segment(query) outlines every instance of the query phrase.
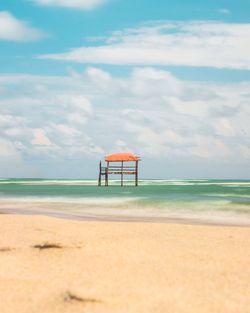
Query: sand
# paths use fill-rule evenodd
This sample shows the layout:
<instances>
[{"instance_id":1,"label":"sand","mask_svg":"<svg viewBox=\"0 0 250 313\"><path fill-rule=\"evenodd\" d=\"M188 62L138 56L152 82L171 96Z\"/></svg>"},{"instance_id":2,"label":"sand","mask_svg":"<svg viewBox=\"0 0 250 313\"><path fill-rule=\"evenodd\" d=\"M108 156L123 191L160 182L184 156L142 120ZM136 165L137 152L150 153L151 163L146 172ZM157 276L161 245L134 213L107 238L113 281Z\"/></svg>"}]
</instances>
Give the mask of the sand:
<instances>
[{"instance_id":1,"label":"sand","mask_svg":"<svg viewBox=\"0 0 250 313\"><path fill-rule=\"evenodd\" d=\"M131 312L212 313L245 313L250 312L250 228L200 225L182 225L154 223L134 223L73 221L40 216L1 215L0 214L0 313L33 313L68 312L72 313L97 312L112 312L127 313Z\"/></svg>"}]
</instances>

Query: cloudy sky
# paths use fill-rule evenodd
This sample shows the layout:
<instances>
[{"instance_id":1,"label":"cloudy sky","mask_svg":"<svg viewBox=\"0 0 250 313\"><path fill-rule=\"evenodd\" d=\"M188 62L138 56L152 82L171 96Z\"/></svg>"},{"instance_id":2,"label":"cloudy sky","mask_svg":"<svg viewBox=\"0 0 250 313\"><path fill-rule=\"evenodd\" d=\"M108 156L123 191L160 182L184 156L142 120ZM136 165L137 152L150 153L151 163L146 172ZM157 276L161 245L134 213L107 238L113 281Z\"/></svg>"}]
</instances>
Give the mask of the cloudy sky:
<instances>
[{"instance_id":1,"label":"cloudy sky","mask_svg":"<svg viewBox=\"0 0 250 313\"><path fill-rule=\"evenodd\" d=\"M98 161L105 155L116 151L133 152L141 155L141 178L250 178L250 2L246 0L213 0L209 1L179 0L173 1L157 0L1 0L0 7L0 177L45 177L96 178Z\"/></svg>"}]
</instances>

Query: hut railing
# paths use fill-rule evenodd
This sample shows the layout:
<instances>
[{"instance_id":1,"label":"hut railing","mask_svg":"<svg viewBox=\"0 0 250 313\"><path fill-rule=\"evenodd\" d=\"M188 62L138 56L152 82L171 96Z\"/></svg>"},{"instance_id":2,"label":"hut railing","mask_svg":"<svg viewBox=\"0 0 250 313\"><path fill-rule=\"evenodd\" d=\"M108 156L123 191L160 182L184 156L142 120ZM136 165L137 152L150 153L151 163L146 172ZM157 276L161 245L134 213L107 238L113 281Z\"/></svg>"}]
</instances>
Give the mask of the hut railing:
<instances>
[{"instance_id":1,"label":"hut railing","mask_svg":"<svg viewBox=\"0 0 250 313\"><path fill-rule=\"evenodd\" d=\"M103 175L107 173L110 174L135 174L136 171L136 167L130 166L111 166L107 167L101 167L101 174Z\"/></svg>"}]
</instances>

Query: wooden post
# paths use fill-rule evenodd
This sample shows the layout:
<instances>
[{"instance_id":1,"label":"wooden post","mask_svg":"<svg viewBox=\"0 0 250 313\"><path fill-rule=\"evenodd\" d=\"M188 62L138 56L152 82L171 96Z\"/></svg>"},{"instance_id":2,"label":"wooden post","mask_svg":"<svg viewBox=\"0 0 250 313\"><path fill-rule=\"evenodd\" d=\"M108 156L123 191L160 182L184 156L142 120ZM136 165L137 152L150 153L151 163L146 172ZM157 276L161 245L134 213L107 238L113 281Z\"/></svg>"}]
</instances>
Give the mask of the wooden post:
<instances>
[{"instance_id":1,"label":"wooden post","mask_svg":"<svg viewBox=\"0 0 250 313\"><path fill-rule=\"evenodd\" d=\"M138 186L138 161L136 161L136 166L135 179L135 186Z\"/></svg>"},{"instance_id":2,"label":"wooden post","mask_svg":"<svg viewBox=\"0 0 250 313\"><path fill-rule=\"evenodd\" d=\"M107 165L105 173L105 186L108 186L108 181L109 167L109 162L107 162Z\"/></svg>"},{"instance_id":3,"label":"wooden post","mask_svg":"<svg viewBox=\"0 0 250 313\"><path fill-rule=\"evenodd\" d=\"M121 163L121 186L123 186L123 160Z\"/></svg>"},{"instance_id":4,"label":"wooden post","mask_svg":"<svg viewBox=\"0 0 250 313\"><path fill-rule=\"evenodd\" d=\"M99 167L99 173L98 186L101 186L101 170L102 170L101 166L101 162L100 160Z\"/></svg>"},{"instance_id":5,"label":"wooden post","mask_svg":"<svg viewBox=\"0 0 250 313\"><path fill-rule=\"evenodd\" d=\"M105 186L108 186L107 179L107 167L105 167Z\"/></svg>"}]
</instances>

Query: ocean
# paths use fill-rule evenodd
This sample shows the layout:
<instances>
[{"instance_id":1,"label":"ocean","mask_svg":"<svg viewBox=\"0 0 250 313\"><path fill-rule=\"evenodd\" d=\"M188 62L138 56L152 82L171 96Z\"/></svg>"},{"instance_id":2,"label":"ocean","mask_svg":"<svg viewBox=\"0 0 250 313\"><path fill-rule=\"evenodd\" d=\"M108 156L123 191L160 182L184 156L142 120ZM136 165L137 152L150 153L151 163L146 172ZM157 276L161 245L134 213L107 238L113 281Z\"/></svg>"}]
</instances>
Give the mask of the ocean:
<instances>
[{"instance_id":1,"label":"ocean","mask_svg":"<svg viewBox=\"0 0 250 313\"><path fill-rule=\"evenodd\" d=\"M155 221L160 222L168 221L189 223L189 222L236 225L250 225L250 180L140 180L138 187L134 187L132 181L126 181L124 187L119 187L119 180L112 180L109 187L97 187L97 180L38 179L0 179L0 213L40 214L68 218L99 220L106 220Z\"/></svg>"}]
</instances>

